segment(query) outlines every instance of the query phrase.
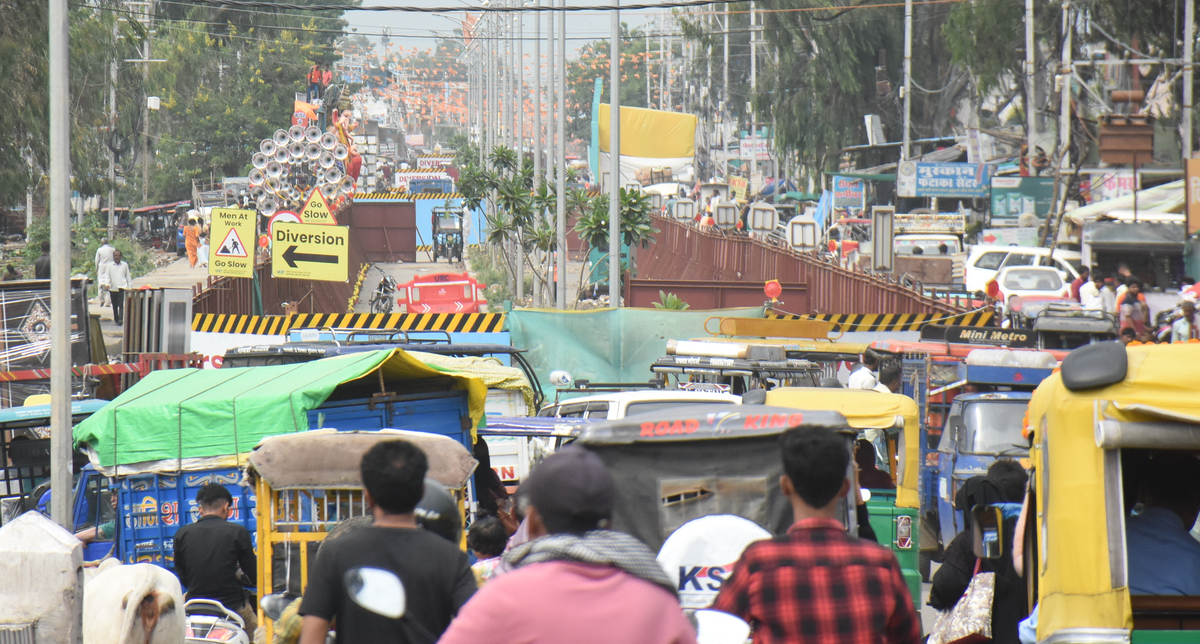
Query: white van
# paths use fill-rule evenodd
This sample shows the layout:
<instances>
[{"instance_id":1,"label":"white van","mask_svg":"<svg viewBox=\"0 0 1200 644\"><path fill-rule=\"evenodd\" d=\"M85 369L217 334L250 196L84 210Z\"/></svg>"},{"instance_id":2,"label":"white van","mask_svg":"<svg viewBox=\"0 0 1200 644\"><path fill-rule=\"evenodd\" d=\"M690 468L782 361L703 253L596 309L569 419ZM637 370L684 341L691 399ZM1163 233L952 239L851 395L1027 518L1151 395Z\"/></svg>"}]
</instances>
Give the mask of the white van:
<instances>
[{"instance_id":1,"label":"white van","mask_svg":"<svg viewBox=\"0 0 1200 644\"><path fill-rule=\"evenodd\" d=\"M968 292L984 291L988 281L994 277L1001 268L1012 266L1048 266L1057 269L1064 282L1070 283L1077 278L1082 267L1080 251L1055 249L1051 257L1050 248L994 245L976 245L971 247L965 270L965 287Z\"/></svg>"},{"instance_id":2,"label":"white van","mask_svg":"<svg viewBox=\"0 0 1200 644\"><path fill-rule=\"evenodd\" d=\"M544 407L537 413L538 417L614 420L633 415L661 410L672 407L683 406L730 404L740 404L741 396L723 393L695 392L675 390L640 390L601 394L567 399Z\"/></svg>"}]
</instances>

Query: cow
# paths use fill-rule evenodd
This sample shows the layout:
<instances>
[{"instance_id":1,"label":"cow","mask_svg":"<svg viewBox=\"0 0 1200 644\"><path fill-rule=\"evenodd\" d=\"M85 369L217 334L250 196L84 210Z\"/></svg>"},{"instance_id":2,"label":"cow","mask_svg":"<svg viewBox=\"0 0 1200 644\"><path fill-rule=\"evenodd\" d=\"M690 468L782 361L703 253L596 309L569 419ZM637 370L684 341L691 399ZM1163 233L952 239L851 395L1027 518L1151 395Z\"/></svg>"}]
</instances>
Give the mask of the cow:
<instances>
[{"instance_id":1,"label":"cow","mask_svg":"<svg viewBox=\"0 0 1200 644\"><path fill-rule=\"evenodd\" d=\"M83 644L183 644L185 629L184 601L180 583L174 575L165 569L151 564L123 565L106 561L84 589L83 632Z\"/></svg>"}]
</instances>

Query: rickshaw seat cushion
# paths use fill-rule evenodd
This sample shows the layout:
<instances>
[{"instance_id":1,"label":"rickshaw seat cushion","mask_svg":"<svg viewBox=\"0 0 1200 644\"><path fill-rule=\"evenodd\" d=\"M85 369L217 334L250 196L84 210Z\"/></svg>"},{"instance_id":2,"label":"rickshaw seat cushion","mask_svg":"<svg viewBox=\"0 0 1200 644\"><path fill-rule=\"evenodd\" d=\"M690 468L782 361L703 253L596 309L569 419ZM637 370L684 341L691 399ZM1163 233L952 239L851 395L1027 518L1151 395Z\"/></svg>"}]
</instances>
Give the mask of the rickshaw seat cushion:
<instances>
[{"instance_id":1,"label":"rickshaw seat cushion","mask_svg":"<svg viewBox=\"0 0 1200 644\"><path fill-rule=\"evenodd\" d=\"M1125 379L1128 368L1128 357L1124 345L1117 341L1111 341L1087 345L1076 349L1069 353L1062 363L1061 375L1063 384L1069 391L1080 391L1103 387L1121 382Z\"/></svg>"}]
</instances>

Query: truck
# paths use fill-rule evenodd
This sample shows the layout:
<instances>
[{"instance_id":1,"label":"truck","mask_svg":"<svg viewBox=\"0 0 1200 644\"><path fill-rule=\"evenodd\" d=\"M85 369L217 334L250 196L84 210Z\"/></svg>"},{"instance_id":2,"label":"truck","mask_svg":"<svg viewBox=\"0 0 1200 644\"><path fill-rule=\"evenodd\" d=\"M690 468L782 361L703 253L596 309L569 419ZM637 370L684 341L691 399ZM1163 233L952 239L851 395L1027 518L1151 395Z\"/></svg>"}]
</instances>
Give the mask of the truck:
<instances>
[{"instance_id":1,"label":"truck","mask_svg":"<svg viewBox=\"0 0 1200 644\"><path fill-rule=\"evenodd\" d=\"M928 580L931 561L939 561L943 550L963 527L962 511L953 504L958 490L969 477L986 474L987 468L999 458L1014 458L1027 465L1027 449L1019 446L1022 421L1033 388L1050 375L1063 356L1030 348L999 348L989 345L926 340L921 342L877 341L871 345L875 351L902 362L903 381L902 392L917 401L922 421L919 464L921 575ZM1004 329L984 329L982 339L990 338L990 332L1013 333ZM963 336L950 334L949 339L959 339Z\"/></svg>"},{"instance_id":2,"label":"truck","mask_svg":"<svg viewBox=\"0 0 1200 644\"><path fill-rule=\"evenodd\" d=\"M939 288L961 288L964 283L964 264L966 257L963 244L963 237L966 231L966 216L955 213L942 213L938 214L918 212L906 214L897 214L894 218L894 276L901 278L906 277L921 282L924 286Z\"/></svg>"},{"instance_id":3,"label":"truck","mask_svg":"<svg viewBox=\"0 0 1200 644\"><path fill-rule=\"evenodd\" d=\"M198 519L195 492L206 483L223 483L234 497L234 519L256 535L257 500L252 490L240 484L247 455L261 439L271 436L323 428L346 430L409 429L448 436L473 450L476 427L483 421L486 388L479 378L463 371L438 370L401 351L376 351L290 365L218 370L178 369L155 372L75 426L75 444L87 455L89 463L80 470L74 487L73 516L76 531L109 523L115 524L111 537L90 542L84 552L87 560L112 555L127 563L144 562L173 568L173 536L179 528ZM45 505L41 497L30 499L31 506Z\"/></svg>"}]
</instances>

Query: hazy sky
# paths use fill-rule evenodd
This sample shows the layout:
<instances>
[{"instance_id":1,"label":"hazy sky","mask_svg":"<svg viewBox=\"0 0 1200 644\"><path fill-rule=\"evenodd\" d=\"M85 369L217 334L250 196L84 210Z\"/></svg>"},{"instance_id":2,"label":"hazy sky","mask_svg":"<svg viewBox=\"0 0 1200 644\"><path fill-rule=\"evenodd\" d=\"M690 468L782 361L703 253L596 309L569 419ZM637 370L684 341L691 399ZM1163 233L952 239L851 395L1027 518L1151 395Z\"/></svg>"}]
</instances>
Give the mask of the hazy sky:
<instances>
[{"instance_id":1,"label":"hazy sky","mask_svg":"<svg viewBox=\"0 0 1200 644\"><path fill-rule=\"evenodd\" d=\"M448 35L461 26L464 13L433 14L400 12L375 12L349 11L345 15L349 30L357 29L356 33L378 35L386 28L390 30L394 42L408 49L415 47L422 49L433 46L438 34ZM566 19L568 57L574 57L574 53L587 42L608 37L610 30L610 15L604 11L568 13ZM465 10L479 6L479 0L363 0L363 6L400 5L439 7L462 5ZM643 11L635 12L622 12L622 21L631 26L640 27L650 20L657 20L659 13L670 11L665 9L660 12ZM527 15L524 19L525 53L533 56L535 19ZM612 5L609 0L569 0L569 6L593 5L600 6ZM542 38L546 37L546 14L540 14L542 18ZM542 55L546 55L547 46L543 42ZM548 4L550 0L543 0L543 4Z\"/></svg>"}]
</instances>

